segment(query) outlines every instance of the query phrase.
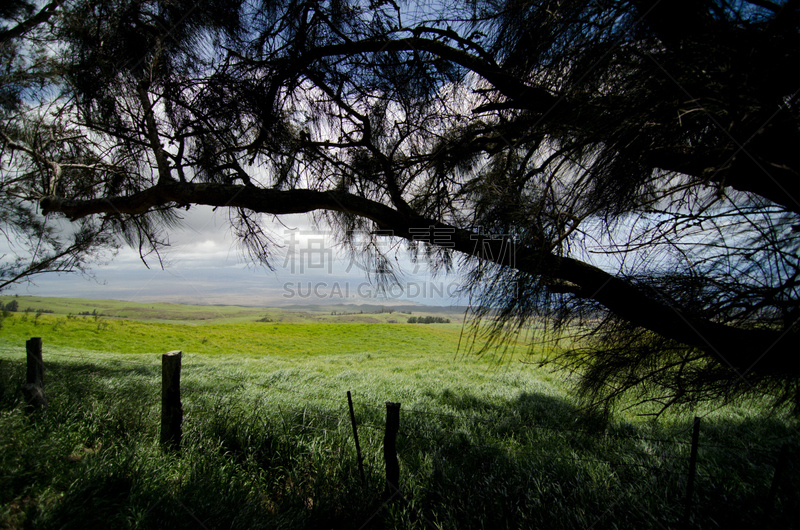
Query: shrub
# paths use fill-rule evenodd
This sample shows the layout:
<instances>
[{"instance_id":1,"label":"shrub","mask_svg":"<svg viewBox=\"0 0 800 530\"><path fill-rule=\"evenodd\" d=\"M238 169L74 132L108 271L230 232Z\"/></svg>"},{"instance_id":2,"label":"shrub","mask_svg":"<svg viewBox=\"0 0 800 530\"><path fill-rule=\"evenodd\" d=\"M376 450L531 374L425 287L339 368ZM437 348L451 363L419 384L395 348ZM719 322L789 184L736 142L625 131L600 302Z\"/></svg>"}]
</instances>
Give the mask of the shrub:
<instances>
[{"instance_id":1,"label":"shrub","mask_svg":"<svg viewBox=\"0 0 800 530\"><path fill-rule=\"evenodd\" d=\"M413 316L408 318L407 322L410 323L428 324L437 323L450 323L450 319L442 317L427 316L413 317Z\"/></svg>"}]
</instances>

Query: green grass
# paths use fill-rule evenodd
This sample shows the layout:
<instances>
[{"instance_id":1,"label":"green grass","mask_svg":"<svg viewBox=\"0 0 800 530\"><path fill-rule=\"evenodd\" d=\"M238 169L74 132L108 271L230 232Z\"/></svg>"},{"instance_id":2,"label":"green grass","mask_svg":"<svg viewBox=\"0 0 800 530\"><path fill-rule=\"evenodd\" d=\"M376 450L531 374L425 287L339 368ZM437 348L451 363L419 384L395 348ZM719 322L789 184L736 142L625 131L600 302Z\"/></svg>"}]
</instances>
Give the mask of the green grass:
<instances>
[{"instance_id":1,"label":"green grass","mask_svg":"<svg viewBox=\"0 0 800 530\"><path fill-rule=\"evenodd\" d=\"M457 353L461 329L456 325L325 323L260 323L192 326L147 322L83 319L18 314L5 319L0 338L0 528L199 528L293 528L620 528L678 527L683 510L692 415L703 416L693 523L698 527L792 527L800 501L796 420L767 414L759 402L671 413L654 422L635 415L635 409L606 419L584 412L574 403L564 376L506 359ZM182 349L184 441L180 455L159 450L160 352ZM43 336L48 411L31 415L24 413L19 388L24 378L24 340L33 336ZM382 443L386 401L402 402L398 448L403 496L384 505ZM367 486L359 478L345 393L352 391L366 465ZM776 502L767 508L766 499L777 460L777 447L788 441L790 454Z\"/></svg>"},{"instance_id":2,"label":"green grass","mask_svg":"<svg viewBox=\"0 0 800 530\"><path fill-rule=\"evenodd\" d=\"M19 343L33 336L45 337L47 346L102 352L129 353L160 353L173 350L182 350L188 353L233 355L246 358L252 355L305 355L313 357L322 352L331 354L352 353L354 348L367 352L407 355L430 350L455 352L461 333L460 327L454 324L434 325L340 323L283 323L209 324L198 326L87 317L58 317L47 314L27 315L16 313L5 319L0 334L2 340Z\"/></svg>"},{"instance_id":3,"label":"green grass","mask_svg":"<svg viewBox=\"0 0 800 530\"><path fill-rule=\"evenodd\" d=\"M0 296L0 303L6 304L15 299L19 305L19 312L23 313L29 309L31 314L41 311L59 316L78 315L82 313L99 314L107 319L123 318L132 320L155 321L163 323L189 323L198 324L221 323L242 323L263 320L280 323L290 323L333 322L387 323L394 321L405 323L409 315L395 311L388 312L390 308L381 313L381 305L363 306L310 306L303 310L298 309L292 310L276 308L251 307L231 305L195 305L171 303L146 303L99 299L84 299L30 296ZM417 316L442 315L443 308L428 308L421 306L413 314ZM449 317L458 321L459 315ZM360 311L358 307L367 307Z\"/></svg>"},{"instance_id":4,"label":"green grass","mask_svg":"<svg viewBox=\"0 0 800 530\"><path fill-rule=\"evenodd\" d=\"M127 302L115 300L59 298L53 297L21 296L17 297L0 296L0 302L7 303L12 300L17 300L20 312L30 309L32 313L41 310L61 315L97 312L107 317L125 318L142 320L181 321L193 321L197 322L227 320L256 319L264 316L264 308L229 306L198 306L169 303L147 303Z\"/></svg>"}]
</instances>

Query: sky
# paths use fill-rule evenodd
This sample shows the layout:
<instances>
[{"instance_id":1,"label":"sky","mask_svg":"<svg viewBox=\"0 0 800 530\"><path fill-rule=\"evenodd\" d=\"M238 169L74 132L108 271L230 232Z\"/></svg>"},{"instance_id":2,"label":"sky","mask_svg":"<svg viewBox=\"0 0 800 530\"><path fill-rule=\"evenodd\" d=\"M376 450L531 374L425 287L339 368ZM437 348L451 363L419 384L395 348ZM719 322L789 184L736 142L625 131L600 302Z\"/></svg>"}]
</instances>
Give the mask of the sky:
<instances>
[{"instance_id":1,"label":"sky","mask_svg":"<svg viewBox=\"0 0 800 530\"><path fill-rule=\"evenodd\" d=\"M274 306L352 303L394 304L407 303L441 306L461 305L467 302L456 293L460 285L457 275L430 277L424 264L411 263L401 244L390 254L401 267L400 284L387 293L382 293L369 281L365 265L338 248L326 230L314 229L307 215L282 216L279 221L266 220L279 247L272 263L275 271L253 263L242 251L231 232L226 210L200 206L183 213L183 227L169 232L170 247L164 255L164 268L154 259L148 259L149 270L136 251L125 246L108 263L92 266L91 275L52 273L36 277L32 282L9 287L3 294L108 299L139 302L166 302L261 306Z\"/></svg>"}]
</instances>

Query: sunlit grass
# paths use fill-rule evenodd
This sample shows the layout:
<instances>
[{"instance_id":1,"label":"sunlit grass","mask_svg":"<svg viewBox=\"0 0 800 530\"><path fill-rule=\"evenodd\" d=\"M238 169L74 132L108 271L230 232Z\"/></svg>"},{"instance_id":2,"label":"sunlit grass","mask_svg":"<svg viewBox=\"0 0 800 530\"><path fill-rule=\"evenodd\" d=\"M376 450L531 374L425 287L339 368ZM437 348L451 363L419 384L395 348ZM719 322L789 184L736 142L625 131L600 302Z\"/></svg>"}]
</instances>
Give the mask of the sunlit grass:
<instances>
[{"instance_id":1,"label":"sunlit grass","mask_svg":"<svg viewBox=\"0 0 800 530\"><path fill-rule=\"evenodd\" d=\"M354 349L374 353L412 355L422 351L447 351L454 355L461 331L457 325L431 325L340 323L264 323L258 322L191 326L162 323L88 317L59 317L45 314L37 315L13 314L6 319L0 332L0 341L23 341L32 336L42 336L47 346L102 352L127 353L143 353L182 350L188 353L234 355L241 357L272 355L308 355L352 353Z\"/></svg>"}]
</instances>

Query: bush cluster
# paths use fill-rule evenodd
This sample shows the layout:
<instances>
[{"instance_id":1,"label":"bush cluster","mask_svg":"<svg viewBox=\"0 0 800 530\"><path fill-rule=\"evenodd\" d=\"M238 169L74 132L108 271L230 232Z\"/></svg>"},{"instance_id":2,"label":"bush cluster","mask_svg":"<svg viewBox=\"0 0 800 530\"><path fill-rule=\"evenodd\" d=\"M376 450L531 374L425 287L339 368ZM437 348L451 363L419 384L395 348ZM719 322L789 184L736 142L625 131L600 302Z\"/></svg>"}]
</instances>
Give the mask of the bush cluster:
<instances>
[{"instance_id":1,"label":"bush cluster","mask_svg":"<svg viewBox=\"0 0 800 530\"><path fill-rule=\"evenodd\" d=\"M450 319L444 318L445 317L423 316L418 317L410 316L407 321L409 323L425 324L438 323L450 323Z\"/></svg>"},{"instance_id":2,"label":"bush cluster","mask_svg":"<svg viewBox=\"0 0 800 530\"><path fill-rule=\"evenodd\" d=\"M0 305L0 310L11 312L17 312L19 309L19 304L17 300L11 300L4 306L1 302Z\"/></svg>"}]
</instances>

